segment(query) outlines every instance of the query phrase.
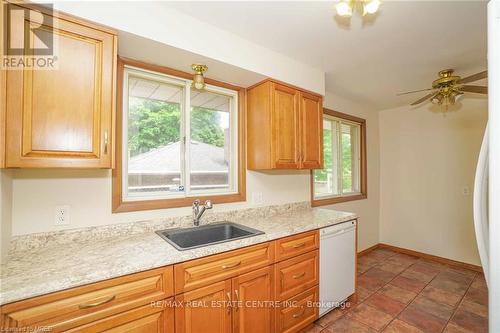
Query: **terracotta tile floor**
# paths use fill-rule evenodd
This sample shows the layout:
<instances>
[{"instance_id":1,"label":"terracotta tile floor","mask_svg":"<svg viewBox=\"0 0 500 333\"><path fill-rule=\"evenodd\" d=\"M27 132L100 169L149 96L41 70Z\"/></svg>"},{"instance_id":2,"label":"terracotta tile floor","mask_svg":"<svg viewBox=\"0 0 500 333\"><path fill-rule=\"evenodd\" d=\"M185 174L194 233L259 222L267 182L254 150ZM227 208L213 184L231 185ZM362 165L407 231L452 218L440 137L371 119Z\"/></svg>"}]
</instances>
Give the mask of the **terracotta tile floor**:
<instances>
[{"instance_id":1,"label":"terracotta tile floor","mask_svg":"<svg viewBox=\"0 0 500 333\"><path fill-rule=\"evenodd\" d=\"M313 325L305 329L302 333L365 333L381 332L392 333L480 333L487 332L488 315L487 300L487 290L483 274L456 268L384 249L376 249L358 259L358 302L344 309L336 309L321 318Z\"/></svg>"}]
</instances>

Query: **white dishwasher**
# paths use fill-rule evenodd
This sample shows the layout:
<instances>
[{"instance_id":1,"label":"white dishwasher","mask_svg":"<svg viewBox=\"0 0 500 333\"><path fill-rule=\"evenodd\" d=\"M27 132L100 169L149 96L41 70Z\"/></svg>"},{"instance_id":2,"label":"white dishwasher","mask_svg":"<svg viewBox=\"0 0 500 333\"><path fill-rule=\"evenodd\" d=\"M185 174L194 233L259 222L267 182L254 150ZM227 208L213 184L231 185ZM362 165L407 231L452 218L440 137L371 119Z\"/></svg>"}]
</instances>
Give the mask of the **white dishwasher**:
<instances>
[{"instance_id":1,"label":"white dishwasher","mask_svg":"<svg viewBox=\"0 0 500 333\"><path fill-rule=\"evenodd\" d=\"M337 307L351 295L355 292L355 277L356 271L355 267L356 243L356 221L355 220L320 229L320 270L319 293L320 302L319 317Z\"/></svg>"}]
</instances>

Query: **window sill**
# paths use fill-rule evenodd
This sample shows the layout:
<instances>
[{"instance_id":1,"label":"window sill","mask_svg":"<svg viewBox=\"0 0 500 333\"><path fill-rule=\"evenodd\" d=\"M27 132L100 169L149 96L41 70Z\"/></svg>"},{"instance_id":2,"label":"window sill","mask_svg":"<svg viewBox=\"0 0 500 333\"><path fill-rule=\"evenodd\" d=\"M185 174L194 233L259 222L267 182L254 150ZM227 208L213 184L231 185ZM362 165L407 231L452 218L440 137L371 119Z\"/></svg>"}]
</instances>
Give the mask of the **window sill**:
<instances>
[{"instance_id":1,"label":"window sill","mask_svg":"<svg viewBox=\"0 0 500 333\"><path fill-rule=\"evenodd\" d=\"M114 201L112 212L115 213L129 212L146 210L167 209L172 208L187 207L191 206L194 200L198 199L202 201L209 200L214 204L219 204L237 202L245 201L246 197L244 193L237 193L235 194L219 195L207 196L209 195L194 197L189 197L170 199L159 199L135 201L124 201L120 200L115 203Z\"/></svg>"},{"instance_id":2,"label":"window sill","mask_svg":"<svg viewBox=\"0 0 500 333\"><path fill-rule=\"evenodd\" d=\"M311 205L312 207L316 207L335 204L352 201L367 199L367 195L365 194L358 194L356 195L342 196L330 198L318 199L312 199L311 201Z\"/></svg>"}]
</instances>

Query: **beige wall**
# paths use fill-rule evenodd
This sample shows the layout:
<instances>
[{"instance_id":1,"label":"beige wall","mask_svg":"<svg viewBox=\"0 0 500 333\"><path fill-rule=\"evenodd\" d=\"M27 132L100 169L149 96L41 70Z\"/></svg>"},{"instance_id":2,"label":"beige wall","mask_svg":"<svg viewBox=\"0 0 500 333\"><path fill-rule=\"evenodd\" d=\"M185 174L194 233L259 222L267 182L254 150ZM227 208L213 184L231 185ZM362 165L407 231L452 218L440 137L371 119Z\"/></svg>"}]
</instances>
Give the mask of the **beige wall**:
<instances>
[{"instance_id":1,"label":"beige wall","mask_svg":"<svg viewBox=\"0 0 500 333\"><path fill-rule=\"evenodd\" d=\"M351 114L358 117L366 119L367 135L367 179L368 195L367 199L326 206L332 209L349 211L354 212L359 215L358 236L358 250L363 250L378 243L379 241L379 185L379 136L378 115L376 111L366 106L363 106L329 93L326 94L324 105L328 108L341 112Z\"/></svg>"},{"instance_id":2,"label":"beige wall","mask_svg":"<svg viewBox=\"0 0 500 333\"><path fill-rule=\"evenodd\" d=\"M128 213L111 214L111 172L107 170L13 170L13 234L18 235L32 233L110 224L163 217L187 215L191 212L190 207ZM247 202L228 204L214 205L214 210L218 211L255 206L252 200L254 192L262 192L265 205L279 204L309 200L309 173L305 171L291 171L262 173L248 171L247 176ZM70 225L57 227L54 224L54 210L56 205L70 205Z\"/></svg>"},{"instance_id":3,"label":"beige wall","mask_svg":"<svg viewBox=\"0 0 500 333\"><path fill-rule=\"evenodd\" d=\"M403 107L379 112L380 134L380 241L385 243L473 264L480 264L477 252L473 226L472 209L472 196L475 167L487 118L487 99L469 97L462 100L460 108L444 116L438 113L435 106L430 109L429 105L417 108ZM463 195L464 186L470 190L469 194Z\"/></svg>"},{"instance_id":4,"label":"beige wall","mask_svg":"<svg viewBox=\"0 0 500 333\"><path fill-rule=\"evenodd\" d=\"M0 260L2 263L5 258L8 251L9 244L12 231L11 211L12 205L12 185L11 170L0 170Z\"/></svg>"}]
</instances>

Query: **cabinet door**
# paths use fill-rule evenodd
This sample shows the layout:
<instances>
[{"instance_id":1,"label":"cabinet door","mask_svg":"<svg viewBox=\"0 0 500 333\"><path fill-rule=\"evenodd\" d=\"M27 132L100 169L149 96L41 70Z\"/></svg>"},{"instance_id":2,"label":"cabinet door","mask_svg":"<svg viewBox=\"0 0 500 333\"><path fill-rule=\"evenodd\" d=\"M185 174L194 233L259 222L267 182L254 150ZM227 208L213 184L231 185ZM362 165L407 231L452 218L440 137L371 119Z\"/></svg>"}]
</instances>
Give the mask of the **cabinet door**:
<instances>
[{"instance_id":1,"label":"cabinet door","mask_svg":"<svg viewBox=\"0 0 500 333\"><path fill-rule=\"evenodd\" d=\"M231 279L223 281L176 296L175 323L176 333L227 333L231 332L231 313L232 309L231 304Z\"/></svg>"},{"instance_id":2,"label":"cabinet door","mask_svg":"<svg viewBox=\"0 0 500 333\"><path fill-rule=\"evenodd\" d=\"M321 97L303 92L300 95L300 122L301 144L301 151L300 155L301 159L300 167L304 169L315 169L322 168L323 162L323 124L322 99Z\"/></svg>"},{"instance_id":3,"label":"cabinet door","mask_svg":"<svg viewBox=\"0 0 500 333\"><path fill-rule=\"evenodd\" d=\"M115 99L116 49L116 36L98 28L68 20L63 17L53 17L52 25L47 14L30 15L31 11L25 11L25 24L11 33L14 42L25 47L36 46L40 39L40 34L47 38L54 37L54 52L57 57L54 69L24 70L10 70L7 74L7 140L6 163L7 167L85 167L108 168L112 167L112 146ZM42 28L38 29L36 39L29 24L37 26L43 24Z\"/></svg>"},{"instance_id":4,"label":"cabinet door","mask_svg":"<svg viewBox=\"0 0 500 333\"><path fill-rule=\"evenodd\" d=\"M233 284L234 294L233 298L235 306L233 310L233 333L273 333L274 323L273 308L270 303L273 299L274 292L273 291L273 270L271 266L264 268L239 276L233 279Z\"/></svg>"},{"instance_id":5,"label":"cabinet door","mask_svg":"<svg viewBox=\"0 0 500 333\"><path fill-rule=\"evenodd\" d=\"M272 129L273 135L272 140L272 150L273 154L274 168L281 169L294 169L299 168L299 116L299 94L297 90L277 84L273 84L273 96Z\"/></svg>"}]
</instances>

